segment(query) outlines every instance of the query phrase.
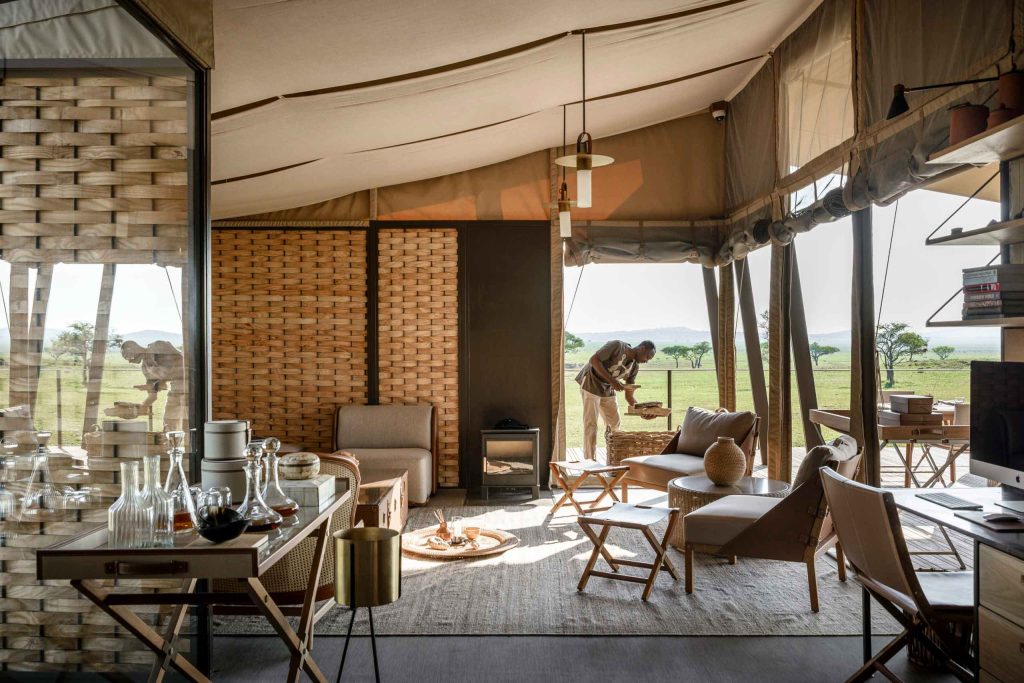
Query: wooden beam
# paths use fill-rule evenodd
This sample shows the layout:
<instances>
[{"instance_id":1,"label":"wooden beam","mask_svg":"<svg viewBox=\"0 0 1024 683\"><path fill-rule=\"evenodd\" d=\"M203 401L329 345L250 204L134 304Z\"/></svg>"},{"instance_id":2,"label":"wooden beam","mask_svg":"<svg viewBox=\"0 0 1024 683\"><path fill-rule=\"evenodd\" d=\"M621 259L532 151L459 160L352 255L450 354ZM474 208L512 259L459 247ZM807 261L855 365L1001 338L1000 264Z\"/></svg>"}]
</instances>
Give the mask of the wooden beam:
<instances>
[{"instance_id":1,"label":"wooden beam","mask_svg":"<svg viewBox=\"0 0 1024 683\"><path fill-rule=\"evenodd\" d=\"M29 310L29 266L25 263L11 263L9 302L10 330L9 387L9 405L14 406L28 404L29 370L29 360L27 350Z\"/></svg>"},{"instance_id":2,"label":"wooden beam","mask_svg":"<svg viewBox=\"0 0 1024 683\"><path fill-rule=\"evenodd\" d=\"M791 255L791 296L790 307L791 341L801 412L801 418L805 440L805 448L809 449L825 443L818 428L809 418L810 411L818 408L812 363L809 346L809 339L795 244L790 245Z\"/></svg>"},{"instance_id":3,"label":"wooden beam","mask_svg":"<svg viewBox=\"0 0 1024 683\"><path fill-rule=\"evenodd\" d=\"M109 335L109 323L113 289L116 273L116 264L104 264L94 329L94 339L87 370L87 391L83 427L83 435L89 432L97 422L104 364Z\"/></svg>"},{"instance_id":4,"label":"wooden beam","mask_svg":"<svg viewBox=\"0 0 1024 683\"><path fill-rule=\"evenodd\" d=\"M769 367L768 474L769 478L790 482L792 475L792 432L790 354L791 251L789 245L772 244L772 252L769 313Z\"/></svg>"},{"instance_id":5,"label":"wooden beam","mask_svg":"<svg viewBox=\"0 0 1024 683\"><path fill-rule=\"evenodd\" d=\"M734 272L738 285L740 311L746 349L753 401L756 414L760 416L766 426L769 413L762 355L761 355L758 319L753 297L749 263L747 259L742 259L735 262ZM768 431L766 427L759 432L759 444L762 464L767 465L768 439Z\"/></svg>"},{"instance_id":6,"label":"wooden beam","mask_svg":"<svg viewBox=\"0 0 1024 683\"><path fill-rule=\"evenodd\" d=\"M716 358L716 373L720 406L732 411L736 410L736 364L735 341L735 287L732 263L719 267L718 326L718 354Z\"/></svg>"},{"instance_id":7,"label":"wooden beam","mask_svg":"<svg viewBox=\"0 0 1024 683\"><path fill-rule=\"evenodd\" d=\"M45 331L48 305L52 284L53 264L41 264L38 268L31 305L31 312L28 321L26 357L29 361L27 377L27 401L35 417L39 382L41 371L42 355L45 338Z\"/></svg>"}]
</instances>

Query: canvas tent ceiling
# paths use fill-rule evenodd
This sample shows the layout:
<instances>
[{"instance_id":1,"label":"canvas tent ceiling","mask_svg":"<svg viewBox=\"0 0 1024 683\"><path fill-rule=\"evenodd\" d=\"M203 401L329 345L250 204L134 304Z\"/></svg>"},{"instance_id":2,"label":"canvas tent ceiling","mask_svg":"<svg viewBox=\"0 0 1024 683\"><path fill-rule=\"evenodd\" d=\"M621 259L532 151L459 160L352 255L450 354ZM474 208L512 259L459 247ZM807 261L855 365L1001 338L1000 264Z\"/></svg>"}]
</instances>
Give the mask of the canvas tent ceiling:
<instances>
[{"instance_id":1,"label":"canvas tent ceiling","mask_svg":"<svg viewBox=\"0 0 1024 683\"><path fill-rule=\"evenodd\" d=\"M309 1L292 3L221 0L213 5L218 65L213 74L213 217L230 217L310 204L364 189L429 178L487 165L561 144L562 105L567 103L570 136L580 129L580 37L568 32L587 27L588 129L598 138L684 116L735 94L764 62L763 58L818 4L817 0L645 0L636 2L456 1L446 3Z\"/></svg>"}]
</instances>

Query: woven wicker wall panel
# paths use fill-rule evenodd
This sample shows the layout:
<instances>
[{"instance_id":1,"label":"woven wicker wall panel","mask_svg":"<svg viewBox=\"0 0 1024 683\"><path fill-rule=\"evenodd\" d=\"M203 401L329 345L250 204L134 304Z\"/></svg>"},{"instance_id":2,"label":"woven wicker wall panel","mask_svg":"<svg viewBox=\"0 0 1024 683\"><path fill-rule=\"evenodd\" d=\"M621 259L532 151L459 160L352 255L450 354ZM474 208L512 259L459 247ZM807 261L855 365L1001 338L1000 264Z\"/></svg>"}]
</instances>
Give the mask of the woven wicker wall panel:
<instances>
[{"instance_id":1,"label":"woven wicker wall panel","mask_svg":"<svg viewBox=\"0 0 1024 683\"><path fill-rule=\"evenodd\" d=\"M212 385L214 418L250 419L257 434L275 436L308 449L329 451L332 443L333 406L367 401L367 345L366 236L364 231L268 230L217 230L212 235Z\"/></svg>"},{"instance_id":2,"label":"woven wicker wall panel","mask_svg":"<svg viewBox=\"0 0 1024 683\"><path fill-rule=\"evenodd\" d=\"M438 481L441 486L455 487L459 486L459 445L458 273L457 231L453 228L418 228L414 229L382 229L379 234L379 394L381 403L432 403L437 409L439 463Z\"/></svg>"}]
</instances>

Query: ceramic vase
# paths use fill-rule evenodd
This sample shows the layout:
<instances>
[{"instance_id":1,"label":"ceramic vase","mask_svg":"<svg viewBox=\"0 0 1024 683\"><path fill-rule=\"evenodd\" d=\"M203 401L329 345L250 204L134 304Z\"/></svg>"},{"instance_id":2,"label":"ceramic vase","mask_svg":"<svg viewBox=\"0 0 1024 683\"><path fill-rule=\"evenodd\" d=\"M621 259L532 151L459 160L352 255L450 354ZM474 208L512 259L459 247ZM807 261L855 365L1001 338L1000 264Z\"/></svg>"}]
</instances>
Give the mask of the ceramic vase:
<instances>
[{"instance_id":1,"label":"ceramic vase","mask_svg":"<svg viewBox=\"0 0 1024 683\"><path fill-rule=\"evenodd\" d=\"M734 484L742 478L746 469L746 459L744 453L735 443L734 439L730 437L718 437L716 442L707 449L704 456L704 461L706 476L714 483L721 486Z\"/></svg>"}]
</instances>

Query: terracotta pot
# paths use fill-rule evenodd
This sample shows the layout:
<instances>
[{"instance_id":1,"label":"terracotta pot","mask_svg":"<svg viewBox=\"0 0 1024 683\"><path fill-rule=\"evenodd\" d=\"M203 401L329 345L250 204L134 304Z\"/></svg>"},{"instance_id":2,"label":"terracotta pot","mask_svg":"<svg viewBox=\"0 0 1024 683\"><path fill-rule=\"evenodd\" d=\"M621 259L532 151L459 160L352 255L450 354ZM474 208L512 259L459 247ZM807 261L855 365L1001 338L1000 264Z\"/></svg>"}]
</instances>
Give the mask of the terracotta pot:
<instances>
[{"instance_id":1,"label":"terracotta pot","mask_svg":"<svg viewBox=\"0 0 1024 683\"><path fill-rule=\"evenodd\" d=\"M1024 110L1024 71L1016 70L1000 75L998 82L998 101L1002 107L1013 110Z\"/></svg>"},{"instance_id":2,"label":"terracotta pot","mask_svg":"<svg viewBox=\"0 0 1024 683\"><path fill-rule=\"evenodd\" d=\"M1016 109L1012 109L1002 106L1000 108L992 110L987 119L987 128L991 129L1000 125L1016 117L1020 114L1020 111Z\"/></svg>"},{"instance_id":3,"label":"terracotta pot","mask_svg":"<svg viewBox=\"0 0 1024 683\"><path fill-rule=\"evenodd\" d=\"M950 108L950 123L949 144L954 145L984 131L986 128L989 110L983 105L963 104Z\"/></svg>"},{"instance_id":4,"label":"terracotta pot","mask_svg":"<svg viewBox=\"0 0 1024 683\"><path fill-rule=\"evenodd\" d=\"M731 437L718 437L716 442L709 447L704 455L704 463L706 476L717 485L733 485L743 477L746 469L746 458L743 452Z\"/></svg>"}]
</instances>

